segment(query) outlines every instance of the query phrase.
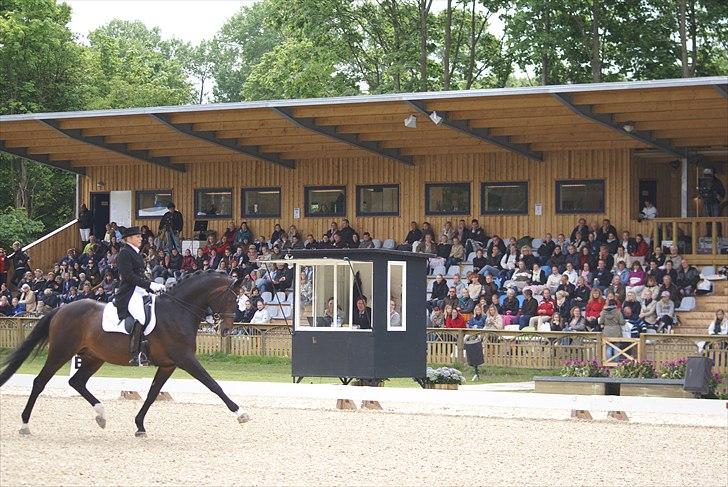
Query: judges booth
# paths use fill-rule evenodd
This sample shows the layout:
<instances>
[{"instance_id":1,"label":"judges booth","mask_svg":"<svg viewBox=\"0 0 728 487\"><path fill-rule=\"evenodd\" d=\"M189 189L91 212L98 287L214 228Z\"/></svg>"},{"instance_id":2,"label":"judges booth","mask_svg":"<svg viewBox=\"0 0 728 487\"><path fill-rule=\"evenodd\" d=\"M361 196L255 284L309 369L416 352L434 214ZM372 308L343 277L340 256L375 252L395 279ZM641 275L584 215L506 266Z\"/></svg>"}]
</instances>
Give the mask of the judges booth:
<instances>
[{"instance_id":1,"label":"judges booth","mask_svg":"<svg viewBox=\"0 0 728 487\"><path fill-rule=\"evenodd\" d=\"M380 249L333 249L309 251L294 251L288 263L294 265L296 280L295 291L292 359L292 374L296 382L305 377L338 377L345 383L354 378L374 379L403 377L422 378L426 376L426 259L431 255Z\"/></svg>"}]
</instances>

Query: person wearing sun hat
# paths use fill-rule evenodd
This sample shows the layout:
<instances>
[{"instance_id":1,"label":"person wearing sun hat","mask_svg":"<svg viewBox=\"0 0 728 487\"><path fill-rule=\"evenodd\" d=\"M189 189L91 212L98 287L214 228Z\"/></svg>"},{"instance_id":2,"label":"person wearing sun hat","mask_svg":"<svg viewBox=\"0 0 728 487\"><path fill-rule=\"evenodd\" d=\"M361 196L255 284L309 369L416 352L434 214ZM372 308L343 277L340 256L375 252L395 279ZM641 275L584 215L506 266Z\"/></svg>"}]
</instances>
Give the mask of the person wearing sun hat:
<instances>
[{"instance_id":1,"label":"person wearing sun hat","mask_svg":"<svg viewBox=\"0 0 728 487\"><path fill-rule=\"evenodd\" d=\"M145 295L149 292L154 292L164 290L164 285L154 282L150 282L145 275L145 264L140 252L142 240L140 228L135 226L122 229L122 239L125 244L120 250L117 259L120 283L115 298L115 302L119 319L127 321L127 325L132 324L130 351L131 357L130 364L139 366L148 364L146 357L139 353L140 342L141 338L142 324L131 315L128 310L129 301L135 293Z\"/></svg>"}]
</instances>

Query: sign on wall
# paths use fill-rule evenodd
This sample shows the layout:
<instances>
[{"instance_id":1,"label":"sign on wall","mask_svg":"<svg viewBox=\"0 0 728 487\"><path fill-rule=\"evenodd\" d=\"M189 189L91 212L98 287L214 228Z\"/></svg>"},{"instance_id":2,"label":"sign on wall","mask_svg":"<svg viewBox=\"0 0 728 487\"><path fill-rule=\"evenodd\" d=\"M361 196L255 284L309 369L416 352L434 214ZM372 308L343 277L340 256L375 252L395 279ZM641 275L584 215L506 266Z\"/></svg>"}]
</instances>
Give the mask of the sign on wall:
<instances>
[{"instance_id":1,"label":"sign on wall","mask_svg":"<svg viewBox=\"0 0 728 487\"><path fill-rule=\"evenodd\" d=\"M110 191L110 221L116 222L118 226L131 226L132 214L132 191Z\"/></svg>"}]
</instances>

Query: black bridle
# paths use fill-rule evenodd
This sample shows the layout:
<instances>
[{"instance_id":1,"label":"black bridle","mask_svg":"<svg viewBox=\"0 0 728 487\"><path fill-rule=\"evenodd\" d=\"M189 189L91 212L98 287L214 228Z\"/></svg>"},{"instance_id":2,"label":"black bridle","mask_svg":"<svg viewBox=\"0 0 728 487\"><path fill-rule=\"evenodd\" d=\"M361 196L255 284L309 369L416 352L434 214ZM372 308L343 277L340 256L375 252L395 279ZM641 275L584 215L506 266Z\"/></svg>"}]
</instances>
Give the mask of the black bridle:
<instances>
[{"instance_id":1,"label":"black bridle","mask_svg":"<svg viewBox=\"0 0 728 487\"><path fill-rule=\"evenodd\" d=\"M233 289L239 280L233 280L228 285L224 292L216 296L212 302L207 306L203 307L191 304L173 295L166 291L159 293L159 295L164 295L194 315L204 317L207 313L207 308L212 309L213 305L218 303L218 301L226 297L228 293L236 300L238 296L235 293ZM215 324L219 324L224 318L230 318L234 319L236 313L221 313L213 311L213 317L215 321Z\"/></svg>"}]
</instances>

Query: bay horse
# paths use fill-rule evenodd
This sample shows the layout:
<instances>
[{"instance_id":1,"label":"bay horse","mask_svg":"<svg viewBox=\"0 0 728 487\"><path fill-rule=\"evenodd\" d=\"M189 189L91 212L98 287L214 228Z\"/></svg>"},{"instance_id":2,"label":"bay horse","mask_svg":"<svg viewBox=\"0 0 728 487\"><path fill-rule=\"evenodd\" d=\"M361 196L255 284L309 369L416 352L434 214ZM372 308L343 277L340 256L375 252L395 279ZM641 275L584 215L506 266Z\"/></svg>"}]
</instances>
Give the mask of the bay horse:
<instances>
[{"instance_id":1,"label":"bay horse","mask_svg":"<svg viewBox=\"0 0 728 487\"><path fill-rule=\"evenodd\" d=\"M236 279L221 272L209 270L196 272L183 277L166 292L160 294L155 302L156 326L147 337L151 362L158 367L145 401L135 418L137 438L146 436L144 417L165 383L177 367L183 369L221 398L230 411L236 414L239 423L246 423L250 418L225 393L195 357L198 326L209 308L222 318L222 329L229 329L232 325L238 292L242 279ZM129 366L129 335L121 333L110 333L102 330L102 316L105 304L88 299L82 299L55 309L40 319L23 343L18 346L4 362L5 367L0 374L0 387L8 380L35 349L48 344L47 359L42 369L33 382L32 390L21 416L22 424L20 431L22 435L30 434L28 424L33 407L39 395L57 370L78 354L81 358L81 366L69 380L69 384L89 402L96 412L96 421L101 428L106 427L106 415L103 405L86 387L87 381L105 362Z\"/></svg>"}]
</instances>

